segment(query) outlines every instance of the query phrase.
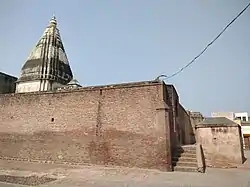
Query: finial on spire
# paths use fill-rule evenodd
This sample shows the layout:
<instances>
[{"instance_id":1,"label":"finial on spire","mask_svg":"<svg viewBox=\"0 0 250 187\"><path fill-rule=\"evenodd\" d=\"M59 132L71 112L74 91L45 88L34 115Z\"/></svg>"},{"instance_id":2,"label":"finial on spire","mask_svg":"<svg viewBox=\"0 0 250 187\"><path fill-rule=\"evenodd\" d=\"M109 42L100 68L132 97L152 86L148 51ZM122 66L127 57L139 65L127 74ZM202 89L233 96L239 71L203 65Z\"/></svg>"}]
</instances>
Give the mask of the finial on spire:
<instances>
[{"instance_id":1,"label":"finial on spire","mask_svg":"<svg viewBox=\"0 0 250 187\"><path fill-rule=\"evenodd\" d=\"M50 24L53 25L57 25L57 23L55 15L53 13L52 19L51 17Z\"/></svg>"}]
</instances>

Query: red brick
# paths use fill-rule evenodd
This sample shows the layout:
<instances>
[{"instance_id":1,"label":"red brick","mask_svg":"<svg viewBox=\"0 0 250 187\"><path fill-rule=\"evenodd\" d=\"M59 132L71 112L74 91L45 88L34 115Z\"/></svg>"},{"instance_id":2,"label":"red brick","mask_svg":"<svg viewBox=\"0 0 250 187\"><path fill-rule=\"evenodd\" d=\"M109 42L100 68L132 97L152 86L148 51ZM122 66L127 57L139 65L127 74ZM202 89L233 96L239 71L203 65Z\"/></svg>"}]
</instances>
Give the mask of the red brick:
<instances>
[{"instance_id":1,"label":"red brick","mask_svg":"<svg viewBox=\"0 0 250 187\"><path fill-rule=\"evenodd\" d=\"M52 160L58 162L85 163L111 165L120 165L130 167L155 168L165 170L172 164L169 161L170 154L169 145L165 143L169 140L169 133L165 133L165 128L169 129L169 121L162 123L168 125L161 130L157 130L157 108L166 102L165 84L158 82L144 82L146 83L127 84L114 86L89 88L82 88L78 90L67 92L41 93L31 93L0 95L0 156L20 158L31 160ZM163 122L167 119L162 118Z\"/></svg>"}]
</instances>

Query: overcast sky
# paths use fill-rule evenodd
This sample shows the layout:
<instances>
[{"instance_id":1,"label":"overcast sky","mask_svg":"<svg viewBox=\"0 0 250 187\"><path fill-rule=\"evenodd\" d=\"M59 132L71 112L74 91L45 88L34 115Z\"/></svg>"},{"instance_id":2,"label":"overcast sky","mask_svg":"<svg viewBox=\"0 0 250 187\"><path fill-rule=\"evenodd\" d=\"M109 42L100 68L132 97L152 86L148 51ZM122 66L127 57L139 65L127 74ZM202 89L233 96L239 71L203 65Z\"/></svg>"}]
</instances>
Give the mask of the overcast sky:
<instances>
[{"instance_id":1,"label":"overcast sky","mask_svg":"<svg viewBox=\"0 0 250 187\"><path fill-rule=\"evenodd\" d=\"M27 0L0 0L0 7L0 71L19 77L20 70L31 50L39 39L53 14L57 16L58 24L64 45L74 76L83 86L138 81L151 80L161 73L169 75L178 70L195 57L223 28L229 22L246 6L249 0L140 0L72 0L68 1L56 0L45 0L41 1ZM174 84L179 94L181 102L185 108L194 111L199 111L208 116L213 111L232 111L236 112L245 111L250 112L250 8L222 35L210 49L189 68L182 73L168 80L167 83Z\"/></svg>"}]
</instances>

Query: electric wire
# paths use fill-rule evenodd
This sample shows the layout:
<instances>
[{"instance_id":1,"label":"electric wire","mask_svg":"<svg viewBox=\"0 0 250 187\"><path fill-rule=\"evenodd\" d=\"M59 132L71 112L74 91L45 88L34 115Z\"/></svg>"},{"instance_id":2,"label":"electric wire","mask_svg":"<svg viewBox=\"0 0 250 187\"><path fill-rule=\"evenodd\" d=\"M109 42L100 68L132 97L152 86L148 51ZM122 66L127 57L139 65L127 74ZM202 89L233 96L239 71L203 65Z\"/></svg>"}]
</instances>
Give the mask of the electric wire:
<instances>
[{"instance_id":1,"label":"electric wire","mask_svg":"<svg viewBox=\"0 0 250 187\"><path fill-rule=\"evenodd\" d=\"M164 74L160 75L155 79L157 80L161 78L159 77L166 77L161 80L168 79L169 79L179 74L185 69L187 68L192 64L207 50L221 35L228 29L230 25L234 23L250 6L250 1L246 6L241 12L236 15L236 17L231 20L222 30L212 41L208 43L204 49L196 56L187 64L180 69L178 71L174 73L169 76L168 76Z\"/></svg>"}]
</instances>

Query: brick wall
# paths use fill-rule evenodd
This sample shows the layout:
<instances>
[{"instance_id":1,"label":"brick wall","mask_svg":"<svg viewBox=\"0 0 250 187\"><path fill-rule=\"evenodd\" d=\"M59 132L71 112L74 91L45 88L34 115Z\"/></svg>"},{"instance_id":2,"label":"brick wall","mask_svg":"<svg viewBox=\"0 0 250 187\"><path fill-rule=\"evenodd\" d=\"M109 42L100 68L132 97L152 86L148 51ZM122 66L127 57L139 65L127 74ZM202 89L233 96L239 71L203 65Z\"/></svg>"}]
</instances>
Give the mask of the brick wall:
<instances>
[{"instance_id":1,"label":"brick wall","mask_svg":"<svg viewBox=\"0 0 250 187\"><path fill-rule=\"evenodd\" d=\"M171 141L172 149L175 149L176 146L181 143L180 130L179 125L177 120L178 114L179 116L178 111L179 97L176 90L173 85L166 85L166 90L167 94L166 94L168 99L167 99L168 104L170 107L170 114L172 119L171 120Z\"/></svg>"},{"instance_id":2,"label":"brick wall","mask_svg":"<svg viewBox=\"0 0 250 187\"><path fill-rule=\"evenodd\" d=\"M178 108L179 114L177 118L178 123L180 128L181 142L181 143L185 145L188 144L194 144L196 142L195 139L195 135L193 127L191 121L191 117L187 111L184 108L181 104L178 104Z\"/></svg>"},{"instance_id":3,"label":"brick wall","mask_svg":"<svg viewBox=\"0 0 250 187\"><path fill-rule=\"evenodd\" d=\"M197 142L196 137L196 131L195 126L197 125L204 120L204 116L199 112L195 112L187 111L187 112L190 117L190 121L193 129L194 137L193 136L195 142L196 140Z\"/></svg>"},{"instance_id":4,"label":"brick wall","mask_svg":"<svg viewBox=\"0 0 250 187\"><path fill-rule=\"evenodd\" d=\"M197 142L201 144L203 148L205 156L206 161L206 165L210 167L235 167L239 165L240 164L242 164L244 155L243 156L242 145L242 138L240 132L240 126L236 125L232 126L228 125L208 125L205 127L201 126L203 125L198 125L196 130L197 136Z\"/></svg>"},{"instance_id":5,"label":"brick wall","mask_svg":"<svg viewBox=\"0 0 250 187\"><path fill-rule=\"evenodd\" d=\"M144 82L142 83L86 88L81 88L80 90L68 92L44 93L33 93L0 95L0 158L20 158L30 160L46 160L59 162L82 163L113 165L120 165L130 167L153 168L165 170L170 165L169 161L171 156L168 146L168 138L169 134L168 129L170 116L165 119L168 113L157 112L157 108L164 106L164 83Z\"/></svg>"}]
</instances>

